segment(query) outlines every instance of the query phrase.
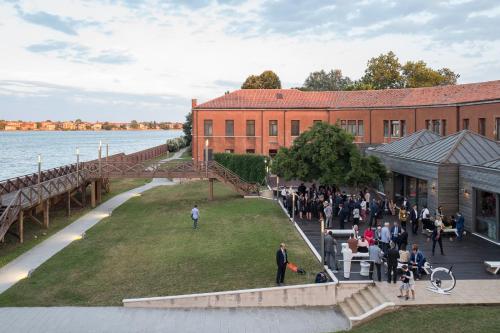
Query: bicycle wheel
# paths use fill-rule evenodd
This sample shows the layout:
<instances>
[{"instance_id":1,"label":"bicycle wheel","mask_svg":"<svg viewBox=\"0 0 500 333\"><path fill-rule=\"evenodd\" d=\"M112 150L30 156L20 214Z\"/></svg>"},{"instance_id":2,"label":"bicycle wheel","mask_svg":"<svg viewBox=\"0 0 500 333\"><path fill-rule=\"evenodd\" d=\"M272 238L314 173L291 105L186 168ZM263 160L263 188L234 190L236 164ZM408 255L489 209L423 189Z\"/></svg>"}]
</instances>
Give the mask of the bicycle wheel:
<instances>
[{"instance_id":1,"label":"bicycle wheel","mask_svg":"<svg viewBox=\"0 0 500 333\"><path fill-rule=\"evenodd\" d=\"M456 280L451 270L447 268L441 267L433 269L431 276L431 284L437 289L447 292L451 291L456 285Z\"/></svg>"}]
</instances>

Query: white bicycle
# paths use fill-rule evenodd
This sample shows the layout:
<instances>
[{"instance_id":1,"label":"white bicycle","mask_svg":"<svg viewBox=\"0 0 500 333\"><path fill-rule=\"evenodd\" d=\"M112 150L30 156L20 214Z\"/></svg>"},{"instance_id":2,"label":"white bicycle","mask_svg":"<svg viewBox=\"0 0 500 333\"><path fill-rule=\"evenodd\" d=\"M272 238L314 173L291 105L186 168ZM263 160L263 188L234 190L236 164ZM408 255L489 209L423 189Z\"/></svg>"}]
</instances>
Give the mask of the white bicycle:
<instances>
[{"instance_id":1,"label":"white bicycle","mask_svg":"<svg viewBox=\"0 0 500 333\"><path fill-rule=\"evenodd\" d=\"M451 290L453 290L456 284L456 279L452 271L453 265L449 269L444 267L438 267L434 268L429 264L427 262L425 266L424 264L424 269L430 271L430 280L431 286L426 288L430 291L435 292L439 294L446 295L450 295Z\"/></svg>"}]
</instances>

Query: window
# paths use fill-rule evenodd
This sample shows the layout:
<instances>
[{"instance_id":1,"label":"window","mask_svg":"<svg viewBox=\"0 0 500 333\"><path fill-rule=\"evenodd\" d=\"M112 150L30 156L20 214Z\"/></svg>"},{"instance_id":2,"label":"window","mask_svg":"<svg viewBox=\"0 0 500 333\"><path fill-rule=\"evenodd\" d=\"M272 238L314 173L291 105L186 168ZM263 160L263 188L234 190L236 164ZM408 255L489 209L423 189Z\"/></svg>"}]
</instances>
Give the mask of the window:
<instances>
[{"instance_id":1,"label":"window","mask_svg":"<svg viewBox=\"0 0 500 333\"><path fill-rule=\"evenodd\" d=\"M246 153L249 154L255 154L255 149L246 149Z\"/></svg>"},{"instance_id":2,"label":"window","mask_svg":"<svg viewBox=\"0 0 500 333\"><path fill-rule=\"evenodd\" d=\"M462 129L464 130L468 130L469 128L469 119L463 119L462 124Z\"/></svg>"},{"instance_id":3,"label":"window","mask_svg":"<svg viewBox=\"0 0 500 333\"><path fill-rule=\"evenodd\" d=\"M476 205L475 210L476 214L475 219L476 217L476 232L496 241L498 238L498 215L497 208L498 194L477 189L476 190Z\"/></svg>"},{"instance_id":4,"label":"window","mask_svg":"<svg viewBox=\"0 0 500 333\"><path fill-rule=\"evenodd\" d=\"M234 153L234 149L225 149L225 153Z\"/></svg>"},{"instance_id":5,"label":"window","mask_svg":"<svg viewBox=\"0 0 500 333\"><path fill-rule=\"evenodd\" d=\"M357 133L358 136L364 136L364 125L363 120L359 120L358 122Z\"/></svg>"},{"instance_id":6,"label":"window","mask_svg":"<svg viewBox=\"0 0 500 333\"><path fill-rule=\"evenodd\" d=\"M255 136L255 120L247 120L246 123L246 136L252 137Z\"/></svg>"},{"instance_id":7,"label":"window","mask_svg":"<svg viewBox=\"0 0 500 333\"><path fill-rule=\"evenodd\" d=\"M389 137L389 122L388 120L384 120L383 123L384 137Z\"/></svg>"},{"instance_id":8,"label":"window","mask_svg":"<svg viewBox=\"0 0 500 333\"><path fill-rule=\"evenodd\" d=\"M397 120L392 120L391 123L391 137L399 137L400 135L400 122Z\"/></svg>"},{"instance_id":9,"label":"window","mask_svg":"<svg viewBox=\"0 0 500 333\"><path fill-rule=\"evenodd\" d=\"M225 135L228 136L234 136L234 120L226 120L225 123Z\"/></svg>"},{"instance_id":10,"label":"window","mask_svg":"<svg viewBox=\"0 0 500 333\"><path fill-rule=\"evenodd\" d=\"M479 118L478 121L478 133L484 136L486 133L486 119L484 118Z\"/></svg>"},{"instance_id":11,"label":"window","mask_svg":"<svg viewBox=\"0 0 500 333\"><path fill-rule=\"evenodd\" d=\"M425 120L425 127L427 130L431 130L431 121L429 120Z\"/></svg>"},{"instance_id":12,"label":"window","mask_svg":"<svg viewBox=\"0 0 500 333\"><path fill-rule=\"evenodd\" d=\"M299 136L300 132L300 121L298 120L291 120L291 136Z\"/></svg>"},{"instance_id":13,"label":"window","mask_svg":"<svg viewBox=\"0 0 500 333\"><path fill-rule=\"evenodd\" d=\"M212 120L204 120L204 135L207 136L212 136L213 134L213 124Z\"/></svg>"},{"instance_id":14,"label":"window","mask_svg":"<svg viewBox=\"0 0 500 333\"><path fill-rule=\"evenodd\" d=\"M348 120L347 123L347 132L356 136L357 130L356 120Z\"/></svg>"},{"instance_id":15,"label":"window","mask_svg":"<svg viewBox=\"0 0 500 333\"><path fill-rule=\"evenodd\" d=\"M496 118L495 127L495 137L497 141L500 141L500 118Z\"/></svg>"},{"instance_id":16,"label":"window","mask_svg":"<svg viewBox=\"0 0 500 333\"><path fill-rule=\"evenodd\" d=\"M446 130L447 132L446 124L446 120L442 119L444 120L441 120L441 132L442 130L441 134L444 136L446 136Z\"/></svg>"},{"instance_id":17,"label":"window","mask_svg":"<svg viewBox=\"0 0 500 333\"><path fill-rule=\"evenodd\" d=\"M400 122L401 126L401 135L402 137L406 135L407 134L406 129L406 122L405 120L401 120Z\"/></svg>"},{"instance_id":18,"label":"window","mask_svg":"<svg viewBox=\"0 0 500 333\"><path fill-rule=\"evenodd\" d=\"M440 134L440 120L433 120L432 123L432 131L437 134Z\"/></svg>"},{"instance_id":19,"label":"window","mask_svg":"<svg viewBox=\"0 0 500 333\"><path fill-rule=\"evenodd\" d=\"M272 157L276 156L277 152L277 150L275 149L270 149L269 152L269 156Z\"/></svg>"},{"instance_id":20,"label":"window","mask_svg":"<svg viewBox=\"0 0 500 333\"><path fill-rule=\"evenodd\" d=\"M277 136L278 134L278 121L276 120L270 120L269 123L269 136Z\"/></svg>"},{"instance_id":21,"label":"window","mask_svg":"<svg viewBox=\"0 0 500 333\"><path fill-rule=\"evenodd\" d=\"M346 120L341 120L340 122L340 126L343 130L347 130L347 124Z\"/></svg>"}]
</instances>

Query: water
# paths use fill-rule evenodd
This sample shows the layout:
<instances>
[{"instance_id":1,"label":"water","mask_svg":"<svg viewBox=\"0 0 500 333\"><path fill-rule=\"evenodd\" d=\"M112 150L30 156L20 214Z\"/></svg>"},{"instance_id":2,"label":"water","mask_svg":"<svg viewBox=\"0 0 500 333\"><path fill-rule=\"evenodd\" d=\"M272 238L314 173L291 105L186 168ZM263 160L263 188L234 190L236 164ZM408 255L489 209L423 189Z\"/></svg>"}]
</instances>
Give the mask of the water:
<instances>
[{"instance_id":1,"label":"water","mask_svg":"<svg viewBox=\"0 0 500 333\"><path fill-rule=\"evenodd\" d=\"M76 162L76 148L79 147L80 153L80 161L92 160L98 158L98 146L101 139L103 146L103 157L106 153L106 144L109 144L109 154L122 153L131 153L165 143L167 139L182 136L182 130L161 130L157 131L50 131L16 132L0 132L0 180L36 172L37 168L38 153L42 155L42 169L48 169Z\"/></svg>"}]
</instances>

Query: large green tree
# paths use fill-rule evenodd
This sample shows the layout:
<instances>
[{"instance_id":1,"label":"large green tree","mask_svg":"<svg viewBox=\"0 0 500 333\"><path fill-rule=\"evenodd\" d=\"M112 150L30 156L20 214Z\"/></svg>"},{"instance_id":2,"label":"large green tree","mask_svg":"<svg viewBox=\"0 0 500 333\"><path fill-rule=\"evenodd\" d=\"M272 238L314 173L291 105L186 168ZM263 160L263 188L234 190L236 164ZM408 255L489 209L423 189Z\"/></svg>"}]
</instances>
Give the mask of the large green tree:
<instances>
[{"instance_id":1,"label":"large green tree","mask_svg":"<svg viewBox=\"0 0 500 333\"><path fill-rule=\"evenodd\" d=\"M329 72L322 70L310 73L310 75L306 79L301 90L320 91L334 91L345 90L352 84L352 80L348 77L344 77L340 69L336 69Z\"/></svg>"},{"instance_id":2,"label":"large green tree","mask_svg":"<svg viewBox=\"0 0 500 333\"><path fill-rule=\"evenodd\" d=\"M456 84L459 75L446 68L435 70L427 66L427 64L421 60L416 62L408 61L402 67L403 86L408 88L427 87L442 85Z\"/></svg>"},{"instance_id":3,"label":"large green tree","mask_svg":"<svg viewBox=\"0 0 500 333\"><path fill-rule=\"evenodd\" d=\"M257 76L255 75L251 75L246 79L241 88L244 89L281 89L281 82L278 76L272 71L269 70L264 72Z\"/></svg>"},{"instance_id":4,"label":"large green tree","mask_svg":"<svg viewBox=\"0 0 500 333\"><path fill-rule=\"evenodd\" d=\"M368 61L364 76L362 79L363 82L370 84L376 89L401 88L402 86L401 65L398 59L394 53L391 51L386 54L382 54L377 57L373 57Z\"/></svg>"},{"instance_id":5,"label":"large green tree","mask_svg":"<svg viewBox=\"0 0 500 333\"><path fill-rule=\"evenodd\" d=\"M185 117L186 119L182 126L183 132L184 132L184 136L186 140L186 146L188 146L191 144L192 138L192 112L189 112Z\"/></svg>"},{"instance_id":6,"label":"large green tree","mask_svg":"<svg viewBox=\"0 0 500 333\"><path fill-rule=\"evenodd\" d=\"M289 148L281 148L272 163L272 169L274 173L288 180L293 179L299 179L305 181L317 181L324 184L333 184L339 186L363 186L372 185L385 180L386 176L386 169L377 158L372 156L368 157L362 156L358 148L353 142L353 136L337 126L324 123L317 123L309 130L304 132L294 140L293 145Z\"/></svg>"}]
</instances>

